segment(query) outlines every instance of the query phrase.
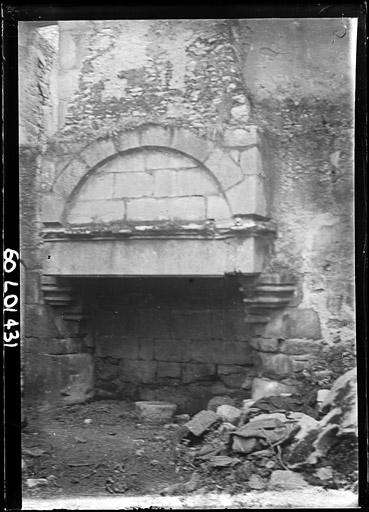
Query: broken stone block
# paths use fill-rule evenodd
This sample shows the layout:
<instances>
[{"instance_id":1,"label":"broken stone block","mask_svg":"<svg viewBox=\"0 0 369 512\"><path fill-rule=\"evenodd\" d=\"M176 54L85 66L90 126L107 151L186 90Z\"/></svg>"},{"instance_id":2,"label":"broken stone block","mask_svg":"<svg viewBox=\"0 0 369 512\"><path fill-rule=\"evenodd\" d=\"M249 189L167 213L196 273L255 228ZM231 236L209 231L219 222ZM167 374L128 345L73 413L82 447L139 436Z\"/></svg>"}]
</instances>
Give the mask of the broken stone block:
<instances>
[{"instance_id":1,"label":"broken stone block","mask_svg":"<svg viewBox=\"0 0 369 512\"><path fill-rule=\"evenodd\" d=\"M357 447L357 411L356 388L356 368L347 372L336 380L329 394L323 404L323 410L331 410L316 424L315 428L309 428L300 438L298 443L292 446L286 459L292 469L316 464L323 458L337 457L342 452L342 457L346 457L344 466L351 467L354 463L354 452ZM349 450L341 450L342 443L351 443L352 448Z\"/></svg>"},{"instance_id":2,"label":"broken stone block","mask_svg":"<svg viewBox=\"0 0 369 512\"><path fill-rule=\"evenodd\" d=\"M225 405L227 404L223 405L222 405L217 408L216 413L222 420L222 421L230 423L236 425L240 419L242 412L241 410L231 405Z\"/></svg>"},{"instance_id":3,"label":"broken stone block","mask_svg":"<svg viewBox=\"0 0 369 512\"><path fill-rule=\"evenodd\" d=\"M273 412L275 413L266 413L259 414L249 420L249 424L256 421L266 420L268 421L272 419L275 419L281 422L286 422L287 420L285 414L277 412Z\"/></svg>"},{"instance_id":4,"label":"broken stone block","mask_svg":"<svg viewBox=\"0 0 369 512\"><path fill-rule=\"evenodd\" d=\"M227 405L234 406L235 402L231 397L227 396L215 396L209 400L207 407L208 410L211 410L215 412L218 407L222 405Z\"/></svg>"},{"instance_id":5,"label":"broken stone block","mask_svg":"<svg viewBox=\"0 0 369 512\"><path fill-rule=\"evenodd\" d=\"M252 474L248 482L248 485L251 489L258 490L264 489L266 487L266 483L264 481L259 475L255 474Z\"/></svg>"},{"instance_id":6,"label":"broken stone block","mask_svg":"<svg viewBox=\"0 0 369 512\"><path fill-rule=\"evenodd\" d=\"M292 437L296 430L296 426L287 421L284 415L278 413L272 414L263 414L255 418L240 428L235 432L231 434L233 440L232 449L238 451L245 453L251 453L267 446L280 444ZM284 418L282 422L280 418Z\"/></svg>"},{"instance_id":7,"label":"broken stone block","mask_svg":"<svg viewBox=\"0 0 369 512\"><path fill-rule=\"evenodd\" d=\"M264 397L281 395L285 393L289 393L292 394L296 392L296 387L287 385L280 382L265 378L260 378L256 377L258 378L254 378L252 388L252 399L257 400L260 398Z\"/></svg>"},{"instance_id":8,"label":"broken stone block","mask_svg":"<svg viewBox=\"0 0 369 512\"><path fill-rule=\"evenodd\" d=\"M205 433L210 427L214 425L219 421L219 417L215 412L208 410L203 410L198 413L188 422L184 426L194 435L198 437Z\"/></svg>"},{"instance_id":9,"label":"broken stone block","mask_svg":"<svg viewBox=\"0 0 369 512\"><path fill-rule=\"evenodd\" d=\"M216 456L212 456L209 460L209 466L214 467L231 467L242 462L238 458L219 455L214 455Z\"/></svg>"},{"instance_id":10,"label":"broken stone block","mask_svg":"<svg viewBox=\"0 0 369 512\"><path fill-rule=\"evenodd\" d=\"M316 419L312 417L301 412L288 412L288 419L296 421L295 425L299 428L298 429L294 436L294 443L300 441L306 437L308 433L314 430L318 427L319 423Z\"/></svg>"},{"instance_id":11,"label":"broken stone block","mask_svg":"<svg viewBox=\"0 0 369 512\"><path fill-rule=\"evenodd\" d=\"M303 398L298 395L285 394L283 395L264 397L256 401L255 402L252 407L253 410L267 412L291 411L299 412L303 411L310 414L310 416L315 417L316 415L315 410L311 408L308 404L308 397Z\"/></svg>"},{"instance_id":12,"label":"broken stone block","mask_svg":"<svg viewBox=\"0 0 369 512\"><path fill-rule=\"evenodd\" d=\"M287 490L302 489L308 487L309 485L305 480L301 474L292 471L286 470L277 470L272 473L268 486L268 490Z\"/></svg>"},{"instance_id":13,"label":"broken stone block","mask_svg":"<svg viewBox=\"0 0 369 512\"><path fill-rule=\"evenodd\" d=\"M232 451L240 453L249 454L258 450L262 447L262 446L259 439L255 438L247 438L233 437L232 447Z\"/></svg>"}]
</instances>

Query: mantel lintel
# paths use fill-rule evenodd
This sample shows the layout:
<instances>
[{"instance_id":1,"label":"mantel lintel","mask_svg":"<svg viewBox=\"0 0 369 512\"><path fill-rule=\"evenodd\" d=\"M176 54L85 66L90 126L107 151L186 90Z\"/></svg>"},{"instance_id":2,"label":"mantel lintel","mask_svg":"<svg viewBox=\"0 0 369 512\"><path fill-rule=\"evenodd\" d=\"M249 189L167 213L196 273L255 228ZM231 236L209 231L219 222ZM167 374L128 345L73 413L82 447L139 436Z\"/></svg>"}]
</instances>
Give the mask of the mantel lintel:
<instances>
[{"instance_id":1,"label":"mantel lintel","mask_svg":"<svg viewBox=\"0 0 369 512\"><path fill-rule=\"evenodd\" d=\"M107 238L95 239L73 239L45 240L44 245L47 252L43 267L43 274L53 276L128 276L200 276L219 277L229 274L251 274L260 273L263 269L265 256L269 242L266 238L255 235L244 238L239 237L219 239L214 238L208 239L200 238L172 239L149 238L111 239Z\"/></svg>"}]
</instances>

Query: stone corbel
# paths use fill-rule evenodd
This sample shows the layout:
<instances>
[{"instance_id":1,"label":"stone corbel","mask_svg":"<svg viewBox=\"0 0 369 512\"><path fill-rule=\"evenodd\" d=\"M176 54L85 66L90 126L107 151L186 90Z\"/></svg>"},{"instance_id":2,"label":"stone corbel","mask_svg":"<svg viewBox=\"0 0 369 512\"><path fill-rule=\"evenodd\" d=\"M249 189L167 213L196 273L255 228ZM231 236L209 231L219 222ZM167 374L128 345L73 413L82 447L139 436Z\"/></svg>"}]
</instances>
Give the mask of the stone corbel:
<instances>
[{"instance_id":1,"label":"stone corbel","mask_svg":"<svg viewBox=\"0 0 369 512\"><path fill-rule=\"evenodd\" d=\"M44 298L45 303L53 307L64 308L70 306L73 302L72 292L72 288L64 285L55 276L42 276L41 288L43 292Z\"/></svg>"},{"instance_id":2,"label":"stone corbel","mask_svg":"<svg viewBox=\"0 0 369 512\"><path fill-rule=\"evenodd\" d=\"M43 275L41 287L44 295L44 302L52 307L62 323L67 326L68 331L75 332L81 332L81 325L82 327L82 331L88 317L83 310L82 303L73 293L73 288L64 284L62 279L52 276Z\"/></svg>"},{"instance_id":3,"label":"stone corbel","mask_svg":"<svg viewBox=\"0 0 369 512\"><path fill-rule=\"evenodd\" d=\"M268 273L251 276L239 276L240 285L239 289L243 295L243 299L246 315L244 320L248 323L265 324L270 321L272 313L277 310L286 307L294 295L296 288L296 279L288 273Z\"/></svg>"}]
</instances>

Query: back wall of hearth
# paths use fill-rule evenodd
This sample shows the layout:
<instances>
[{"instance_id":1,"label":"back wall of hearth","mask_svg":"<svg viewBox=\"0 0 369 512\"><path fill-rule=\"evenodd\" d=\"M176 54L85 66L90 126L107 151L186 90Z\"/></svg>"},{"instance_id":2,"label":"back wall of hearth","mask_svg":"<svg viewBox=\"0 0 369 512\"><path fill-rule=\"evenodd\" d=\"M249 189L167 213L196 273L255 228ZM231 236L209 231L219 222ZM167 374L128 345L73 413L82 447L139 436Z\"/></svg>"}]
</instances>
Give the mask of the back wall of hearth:
<instances>
[{"instance_id":1,"label":"back wall of hearth","mask_svg":"<svg viewBox=\"0 0 369 512\"><path fill-rule=\"evenodd\" d=\"M100 391L124 398L145 399L174 398L183 406L194 399L205 400L216 394L243 394L247 396L254 374L254 359L253 350L248 343L250 336L248 327L244 320L244 310L236 282L231 278L165 278L93 279L84 284L94 322L95 386Z\"/></svg>"}]
</instances>

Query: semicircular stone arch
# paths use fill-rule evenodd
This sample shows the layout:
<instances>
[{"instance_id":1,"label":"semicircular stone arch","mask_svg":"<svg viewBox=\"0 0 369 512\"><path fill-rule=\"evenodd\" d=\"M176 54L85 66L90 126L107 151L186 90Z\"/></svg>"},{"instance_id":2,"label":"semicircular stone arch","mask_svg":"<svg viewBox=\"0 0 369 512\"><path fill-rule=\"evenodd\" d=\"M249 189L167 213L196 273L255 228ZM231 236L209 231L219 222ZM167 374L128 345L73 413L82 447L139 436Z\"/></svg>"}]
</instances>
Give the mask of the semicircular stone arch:
<instances>
[{"instance_id":1,"label":"semicircular stone arch","mask_svg":"<svg viewBox=\"0 0 369 512\"><path fill-rule=\"evenodd\" d=\"M246 215L265 215L266 208L264 196L264 186L263 177L258 168L258 164L253 156L242 166L233 159L228 152L207 139L199 137L188 131L180 128L168 128L157 125L145 125L135 130L124 131L110 138L99 139L82 150L60 173L56 178L49 193L44 195L42 220L46 223L64 223L70 214L71 206L84 185L91 176L97 176L101 170L123 156L136 151L149 149L157 151L162 150L168 152L173 151L185 158L192 159L194 169L196 165L203 170L203 176L212 177L213 182L217 184L220 196L229 209L229 216ZM253 148L249 155L255 154ZM107 174L119 174L113 172Z\"/></svg>"},{"instance_id":2,"label":"semicircular stone arch","mask_svg":"<svg viewBox=\"0 0 369 512\"><path fill-rule=\"evenodd\" d=\"M166 221L204 221L208 219L217 220L229 219L232 214L220 184L202 163L178 151L170 148L144 146L117 154L84 176L72 193L64 211L63 220L66 224L108 223L115 222L132 223Z\"/></svg>"}]
</instances>

